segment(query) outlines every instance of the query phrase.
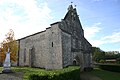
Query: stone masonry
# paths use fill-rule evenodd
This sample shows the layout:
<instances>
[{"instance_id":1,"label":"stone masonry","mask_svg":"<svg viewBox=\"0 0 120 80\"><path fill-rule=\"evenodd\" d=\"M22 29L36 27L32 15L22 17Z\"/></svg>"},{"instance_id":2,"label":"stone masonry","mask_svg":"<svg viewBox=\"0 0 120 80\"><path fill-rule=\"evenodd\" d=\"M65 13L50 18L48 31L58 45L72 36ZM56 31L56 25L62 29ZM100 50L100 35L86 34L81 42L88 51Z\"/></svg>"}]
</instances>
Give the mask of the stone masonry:
<instances>
[{"instance_id":1,"label":"stone masonry","mask_svg":"<svg viewBox=\"0 0 120 80\"><path fill-rule=\"evenodd\" d=\"M64 67L71 65L80 65L83 70L86 67L91 67L92 59L92 45L85 39L84 35L84 31L82 28L79 18L77 14L76 8L72 8L74 7L71 5L68 7L68 11L64 18L61 21L51 24L51 27L45 29L47 30L40 32L39 32L25 37L18 40L19 45L18 58L18 66L22 66L37 67L48 69L61 69Z\"/></svg>"}]
</instances>

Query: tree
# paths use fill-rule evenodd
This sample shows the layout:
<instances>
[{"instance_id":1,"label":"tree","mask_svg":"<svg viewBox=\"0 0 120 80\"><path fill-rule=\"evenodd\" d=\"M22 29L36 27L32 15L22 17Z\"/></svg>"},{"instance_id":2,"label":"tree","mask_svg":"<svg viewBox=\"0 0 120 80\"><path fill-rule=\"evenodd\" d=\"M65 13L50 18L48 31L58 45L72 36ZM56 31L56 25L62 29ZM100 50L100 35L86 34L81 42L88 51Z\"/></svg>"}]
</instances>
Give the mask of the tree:
<instances>
[{"instance_id":1,"label":"tree","mask_svg":"<svg viewBox=\"0 0 120 80\"><path fill-rule=\"evenodd\" d=\"M17 60L17 56L18 46L17 42L14 37L14 33L12 29L10 29L10 31L5 35L6 37L1 44L0 51L0 58L2 63L5 59L5 54L8 50L9 47L10 50L10 57L11 61L16 61Z\"/></svg>"},{"instance_id":2,"label":"tree","mask_svg":"<svg viewBox=\"0 0 120 80\"><path fill-rule=\"evenodd\" d=\"M93 47L93 60L97 62L100 62L102 59L102 63L105 59L105 52L101 50L101 49L97 47Z\"/></svg>"},{"instance_id":3,"label":"tree","mask_svg":"<svg viewBox=\"0 0 120 80\"><path fill-rule=\"evenodd\" d=\"M3 48L0 48L0 63L1 63L3 62L5 58L5 54L4 53ZM0 65L1 65L1 64L0 64Z\"/></svg>"}]
</instances>

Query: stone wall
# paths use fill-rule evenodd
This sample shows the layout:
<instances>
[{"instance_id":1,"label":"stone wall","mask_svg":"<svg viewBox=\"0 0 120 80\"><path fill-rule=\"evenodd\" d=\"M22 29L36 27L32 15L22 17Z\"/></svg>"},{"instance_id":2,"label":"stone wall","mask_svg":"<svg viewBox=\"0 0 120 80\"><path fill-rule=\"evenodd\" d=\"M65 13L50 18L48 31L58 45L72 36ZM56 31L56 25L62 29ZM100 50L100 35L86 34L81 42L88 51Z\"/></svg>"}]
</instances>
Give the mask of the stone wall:
<instances>
[{"instance_id":1,"label":"stone wall","mask_svg":"<svg viewBox=\"0 0 120 80\"><path fill-rule=\"evenodd\" d=\"M47 57L46 55L47 62L46 69L62 69L63 68L62 63L62 50L61 35L61 30L59 28L59 24L53 24L52 23L51 28L47 29L46 32L46 41L47 39L46 46L46 51Z\"/></svg>"},{"instance_id":2,"label":"stone wall","mask_svg":"<svg viewBox=\"0 0 120 80\"><path fill-rule=\"evenodd\" d=\"M60 29L64 32L66 32L62 34L63 38L62 37L63 45L63 65L67 66L67 64L68 66L70 61L71 63L75 60L76 60L78 64L82 66L82 68L85 67L89 67L91 63L92 59L91 57L92 51L91 52L92 48L92 45L85 39L84 34L84 29L83 31L82 26L81 24L78 16L77 13L76 9L71 6L73 5L70 5L67 13L64 18L63 20L62 18L60 25ZM72 40L68 41L72 43L69 45L70 47L66 47L68 46L66 46L68 42L66 42L69 40L67 39L71 39ZM69 50L69 49L71 46L71 49L70 51L67 52L67 50ZM70 38L68 38L68 33L71 37ZM70 60L68 62L68 55L69 57Z\"/></svg>"},{"instance_id":3,"label":"stone wall","mask_svg":"<svg viewBox=\"0 0 120 80\"><path fill-rule=\"evenodd\" d=\"M84 57L83 55L84 59L84 66L87 67L91 67L92 61L92 45L84 38L83 37L83 41L84 47L83 45L84 53Z\"/></svg>"},{"instance_id":4,"label":"stone wall","mask_svg":"<svg viewBox=\"0 0 120 80\"><path fill-rule=\"evenodd\" d=\"M23 66L38 67L49 69L61 69L63 68L62 61L62 43L61 36L62 32L60 28L59 30L59 24L53 24L52 23L51 28L47 28L44 32L37 33L26 37L19 40L20 49L19 50L19 66Z\"/></svg>"},{"instance_id":5,"label":"stone wall","mask_svg":"<svg viewBox=\"0 0 120 80\"><path fill-rule=\"evenodd\" d=\"M46 39L45 36L45 32L42 32L42 33L34 35L32 35L28 37L24 38L20 40L20 44L19 57L19 65L22 66L27 66L40 67L44 67L45 65L45 55L44 57L45 49L45 42L46 44L45 39ZM33 50L34 48L34 52Z\"/></svg>"},{"instance_id":6,"label":"stone wall","mask_svg":"<svg viewBox=\"0 0 120 80\"><path fill-rule=\"evenodd\" d=\"M71 35L66 33L62 31L62 57L63 67L65 67L69 65L72 65L72 62L73 58L72 60L73 54L71 52Z\"/></svg>"}]
</instances>

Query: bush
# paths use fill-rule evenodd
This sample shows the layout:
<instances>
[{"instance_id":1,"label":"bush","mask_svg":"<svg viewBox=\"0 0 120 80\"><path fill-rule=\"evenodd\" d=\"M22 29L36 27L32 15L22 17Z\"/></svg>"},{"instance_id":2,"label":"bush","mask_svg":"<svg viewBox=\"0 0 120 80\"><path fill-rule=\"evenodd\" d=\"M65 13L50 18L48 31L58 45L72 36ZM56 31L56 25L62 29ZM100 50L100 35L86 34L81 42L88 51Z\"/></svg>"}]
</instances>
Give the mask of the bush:
<instances>
[{"instance_id":1,"label":"bush","mask_svg":"<svg viewBox=\"0 0 120 80\"><path fill-rule=\"evenodd\" d=\"M29 80L49 80L47 75L43 76L40 76L36 74L33 74L29 75Z\"/></svg>"},{"instance_id":2,"label":"bush","mask_svg":"<svg viewBox=\"0 0 120 80\"><path fill-rule=\"evenodd\" d=\"M117 63L120 64L120 57L118 58L117 59Z\"/></svg>"},{"instance_id":3,"label":"bush","mask_svg":"<svg viewBox=\"0 0 120 80\"><path fill-rule=\"evenodd\" d=\"M104 70L106 70L116 72L120 72L120 65L116 64L100 64L99 67L100 68Z\"/></svg>"},{"instance_id":4,"label":"bush","mask_svg":"<svg viewBox=\"0 0 120 80\"><path fill-rule=\"evenodd\" d=\"M85 66L84 71L92 71L94 69L91 67L86 67Z\"/></svg>"},{"instance_id":5,"label":"bush","mask_svg":"<svg viewBox=\"0 0 120 80\"><path fill-rule=\"evenodd\" d=\"M37 75L38 74L33 74L29 75L29 80L80 80L80 71L81 70L77 69L72 71L59 74L50 75L49 73L47 76L47 74L43 76Z\"/></svg>"},{"instance_id":6,"label":"bush","mask_svg":"<svg viewBox=\"0 0 120 80\"><path fill-rule=\"evenodd\" d=\"M52 80L80 80L80 70L79 69L69 72L63 73L65 74L54 75L53 78L49 79Z\"/></svg>"},{"instance_id":7,"label":"bush","mask_svg":"<svg viewBox=\"0 0 120 80\"><path fill-rule=\"evenodd\" d=\"M103 63L106 61L102 59L98 62Z\"/></svg>"}]
</instances>

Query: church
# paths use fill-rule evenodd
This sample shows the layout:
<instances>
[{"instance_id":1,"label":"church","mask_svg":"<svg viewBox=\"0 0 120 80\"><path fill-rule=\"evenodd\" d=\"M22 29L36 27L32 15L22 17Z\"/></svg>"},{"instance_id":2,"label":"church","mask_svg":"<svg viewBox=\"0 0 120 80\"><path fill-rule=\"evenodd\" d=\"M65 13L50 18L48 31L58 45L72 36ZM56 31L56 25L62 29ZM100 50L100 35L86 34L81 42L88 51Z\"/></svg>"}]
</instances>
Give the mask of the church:
<instances>
[{"instance_id":1,"label":"church","mask_svg":"<svg viewBox=\"0 0 120 80\"><path fill-rule=\"evenodd\" d=\"M22 38L18 40L19 45L18 58L17 65L20 66L26 66L33 67L44 68L49 70L58 69L62 69L65 67L72 65L78 65L82 68L85 69L83 68L91 67L92 61L92 45L88 42L84 36L84 31L81 24L76 8L75 8L71 5L69 5L68 10L64 18L60 21L50 24L50 27L46 28L46 30L30 35Z\"/></svg>"}]
</instances>

